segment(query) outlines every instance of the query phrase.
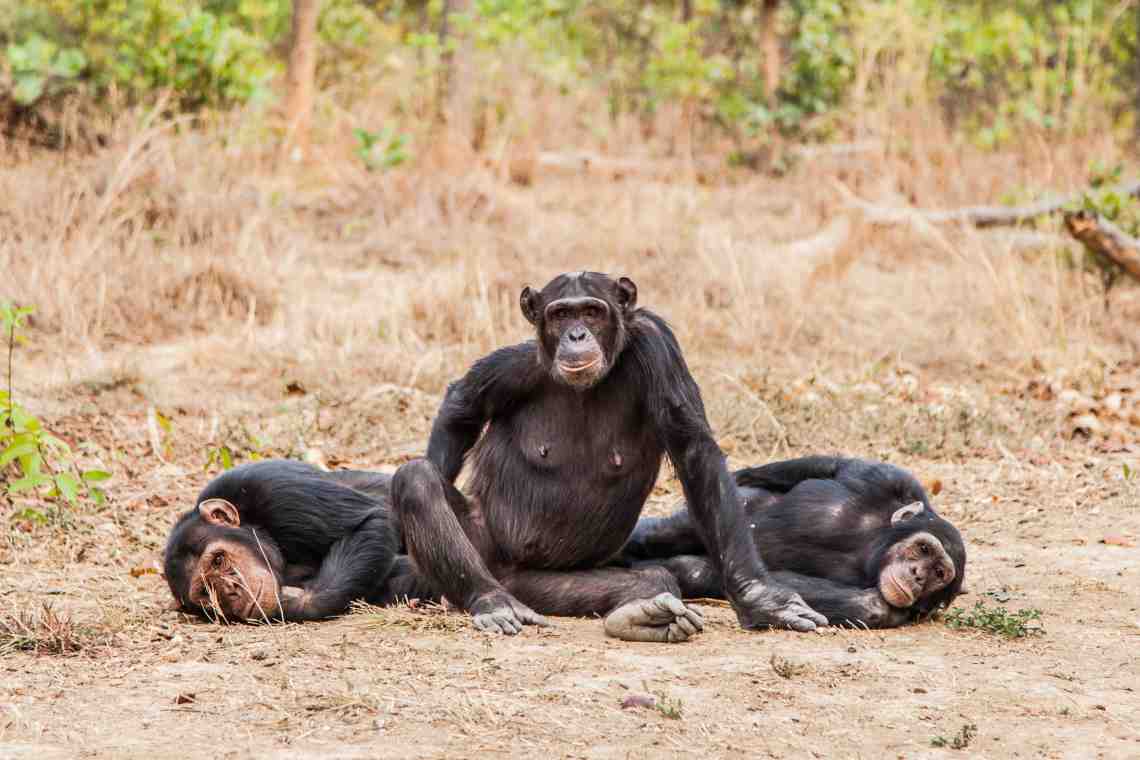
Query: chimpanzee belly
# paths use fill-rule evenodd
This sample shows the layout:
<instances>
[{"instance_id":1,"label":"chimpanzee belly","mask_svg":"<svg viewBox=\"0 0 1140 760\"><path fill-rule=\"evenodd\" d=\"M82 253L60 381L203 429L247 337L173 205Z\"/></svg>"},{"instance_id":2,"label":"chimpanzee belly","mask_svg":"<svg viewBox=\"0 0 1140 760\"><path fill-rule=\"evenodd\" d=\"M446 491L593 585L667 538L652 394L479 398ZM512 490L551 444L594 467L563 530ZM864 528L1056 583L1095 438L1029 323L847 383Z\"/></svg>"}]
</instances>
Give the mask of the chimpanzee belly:
<instances>
[{"instance_id":1,"label":"chimpanzee belly","mask_svg":"<svg viewBox=\"0 0 1140 760\"><path fill-rule=\"evenodd\" d=\"M543 396L489 425L475 452L473 486L491 540L503 564L539 569L567 569L597 566L615 555L630 535L659 472L662 456L660 443L634 404L600 394L587 398L569 391Z\"/></svg>"}]
</instances>

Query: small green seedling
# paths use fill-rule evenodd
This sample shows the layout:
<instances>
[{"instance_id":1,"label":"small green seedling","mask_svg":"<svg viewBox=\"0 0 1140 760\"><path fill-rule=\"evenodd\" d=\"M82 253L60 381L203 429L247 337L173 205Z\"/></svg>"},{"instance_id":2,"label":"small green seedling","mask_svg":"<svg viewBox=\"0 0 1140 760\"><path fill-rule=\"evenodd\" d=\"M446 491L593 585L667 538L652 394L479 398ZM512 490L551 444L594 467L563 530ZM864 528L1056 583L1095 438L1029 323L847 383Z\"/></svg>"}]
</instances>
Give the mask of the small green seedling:
<instances>
[{"instance_id":1,"label":"small green seedling","mask_svg":"<svg viewBox=\"0 0 1140 760\"><path fill-rule=\"evenodd\" d=\"M945 614L944 619L946 625L952 628L973 628L1010 638L1022 638L1044 634L1044 628L1040 622L1042 613L1039 609L1022 609L1012 612L1002 607L987 608L980 600L970 611L955 607Z\"/></svg>"},{"instance_id":2,"label":"small green seedling","mask_svg":"<svg viewBox=\"0 0 1140 760\"><path fill-rule=\"evenodd\" d=\"M977 724L964 724L956 735L949 740L941 736L937 736L931 739L931 746L938 748L949 748L955 750L962 750L967 748L976 736L977 732Z\"/></svg>"}]
</instances>

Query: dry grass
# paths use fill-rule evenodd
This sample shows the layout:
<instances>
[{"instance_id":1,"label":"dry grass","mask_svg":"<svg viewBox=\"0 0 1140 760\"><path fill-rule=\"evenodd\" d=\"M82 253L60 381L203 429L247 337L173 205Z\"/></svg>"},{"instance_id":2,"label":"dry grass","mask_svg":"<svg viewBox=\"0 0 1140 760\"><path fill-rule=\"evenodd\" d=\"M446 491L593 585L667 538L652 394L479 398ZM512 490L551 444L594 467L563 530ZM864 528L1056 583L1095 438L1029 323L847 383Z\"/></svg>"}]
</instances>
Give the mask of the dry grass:
<instances>
[{"instance_id":1,"label":"dry grass","mask_svg":"<svg viewBox=\"0 0 1140 760\"><path fill-rule=\"evenodd\" d=\"M81 638L69 614L56 612L50 603L42 602L38 609L26 608L0 612L0 654L10 654L20 651L38 654L63 655L78 652L82 649Z\"/></svg>"}]
</instances>

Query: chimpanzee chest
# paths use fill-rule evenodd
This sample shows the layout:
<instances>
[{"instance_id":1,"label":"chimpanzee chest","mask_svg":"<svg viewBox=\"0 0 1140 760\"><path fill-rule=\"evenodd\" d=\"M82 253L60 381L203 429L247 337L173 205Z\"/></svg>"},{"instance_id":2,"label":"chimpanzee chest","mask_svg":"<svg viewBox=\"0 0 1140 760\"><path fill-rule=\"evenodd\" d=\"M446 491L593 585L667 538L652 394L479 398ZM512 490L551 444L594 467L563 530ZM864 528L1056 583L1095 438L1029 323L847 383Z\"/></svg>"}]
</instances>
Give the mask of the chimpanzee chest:
<instances>
[{"instance_id":1,"label":"chimpanzee chest","mask_svg":"<svg viewBox=\"0 0 1140 760\"><path fill-rule=\"evenodd\" d=\"M617 399L585 399L575 394L567 397L540 400L531 408L522 410L512 419L513 445L529 467L544 475L567 479L567 485L572 488L572 480L580 478L625 478L642 472L649 466L656 472L662 454L656 436L636 405L618 403Z\"/></svg>"},{"instance_id":2,"label":"chimpanzee chest","mask_svg":"<svg viewBox=\"0 0 1140 760\"><path fill-rule=\"evenodd\" d=\"M488 530L505 562L533 568L569 569L594 566L612 557L628 538L657 477L663 451L636 398L620 404L620 398L596 394L575 394L567 389L566 394L554 389L490 423L476 457L475 496L479 499Z\"/></svg>"}]
</instances>

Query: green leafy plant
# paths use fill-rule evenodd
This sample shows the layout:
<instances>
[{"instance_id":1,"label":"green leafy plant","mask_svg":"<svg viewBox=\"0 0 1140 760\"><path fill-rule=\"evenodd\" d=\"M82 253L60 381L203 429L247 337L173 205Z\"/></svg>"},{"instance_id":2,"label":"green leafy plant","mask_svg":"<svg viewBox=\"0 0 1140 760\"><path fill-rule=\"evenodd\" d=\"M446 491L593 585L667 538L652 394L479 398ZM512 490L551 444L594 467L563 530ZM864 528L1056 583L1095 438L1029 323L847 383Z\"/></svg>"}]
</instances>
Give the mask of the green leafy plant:
<instances>
[{"instance_id":1,"label":"green leafy plant","mask_svg":"<svg viewBox=\"0 0 1140 760\"><path fill-rule=\"evenodd\" d=\"M1022 638L1044 634L1044 629L1040 622L1043 613L1037 609L1022 609L1012 612L1001 606L988 608L979 600L972 609L953 608L944 615L945 624L952 628L973 628L1008 638Z\"/></svg>"},{"instance_id":2,"label":"green leafy plant","mask_svg":"<svg viewBox=\"0 0 1140 760\"><path fill-rule=\"evenodd\" d=\"M938 748L949 748L955 750L962 750L967 748L976 736L977 732L977 724L964 724L955 736L949 739L941 736L937 736L931 739L931 746Z\"/></svg>"},{"instance_id":3,"label":"green leafy plant","mask_svg":"<svg viewBox=\"0 0 1140 760\"><path fill-rule=\"evenodd\" d=\"M81 470L75 465L70 446L46 430L41 422L16 400L13 385L13 362L15 347L27 343L22 331L33 309L2 302L0 306L0 320L7 348L6 385L0 392L0 476L6 480L5 493L9 496L34 495L75 505L82 499L89 499L98 504L104 503L105 494L99 485L111 477L109 472L95 469ZM39 523L47 522L47 515L32 506L17 513L16 517Z\"/></svg>"},{"instance_id":4,"label":"green leafy plant","mask_svg":"<svg viewBox=\"0 0 1140 760\"><path fill-rule=\"evenodd\" d=\"M370 172L377 169L387 170L405 163L410 157L407 135L397 133L391 127L385 127L373 133L358 127L353 130L357 143L356 153Z\"/></svg>"},{"instance_id":5,"label":"green leafy plant","mask_svg":"<svg viewBox=\"0 0 1140 760\"><path fill-rule=\"evenodd\" d=\"M68 82L77 80L87 66L87 60L81 50L73 47L62 48L38 34L34 34L21 44L9 43L5 52L14 80L12 98L21 105L31 105L43 96L65 88Z\"/></svg>"}]
</instances>

